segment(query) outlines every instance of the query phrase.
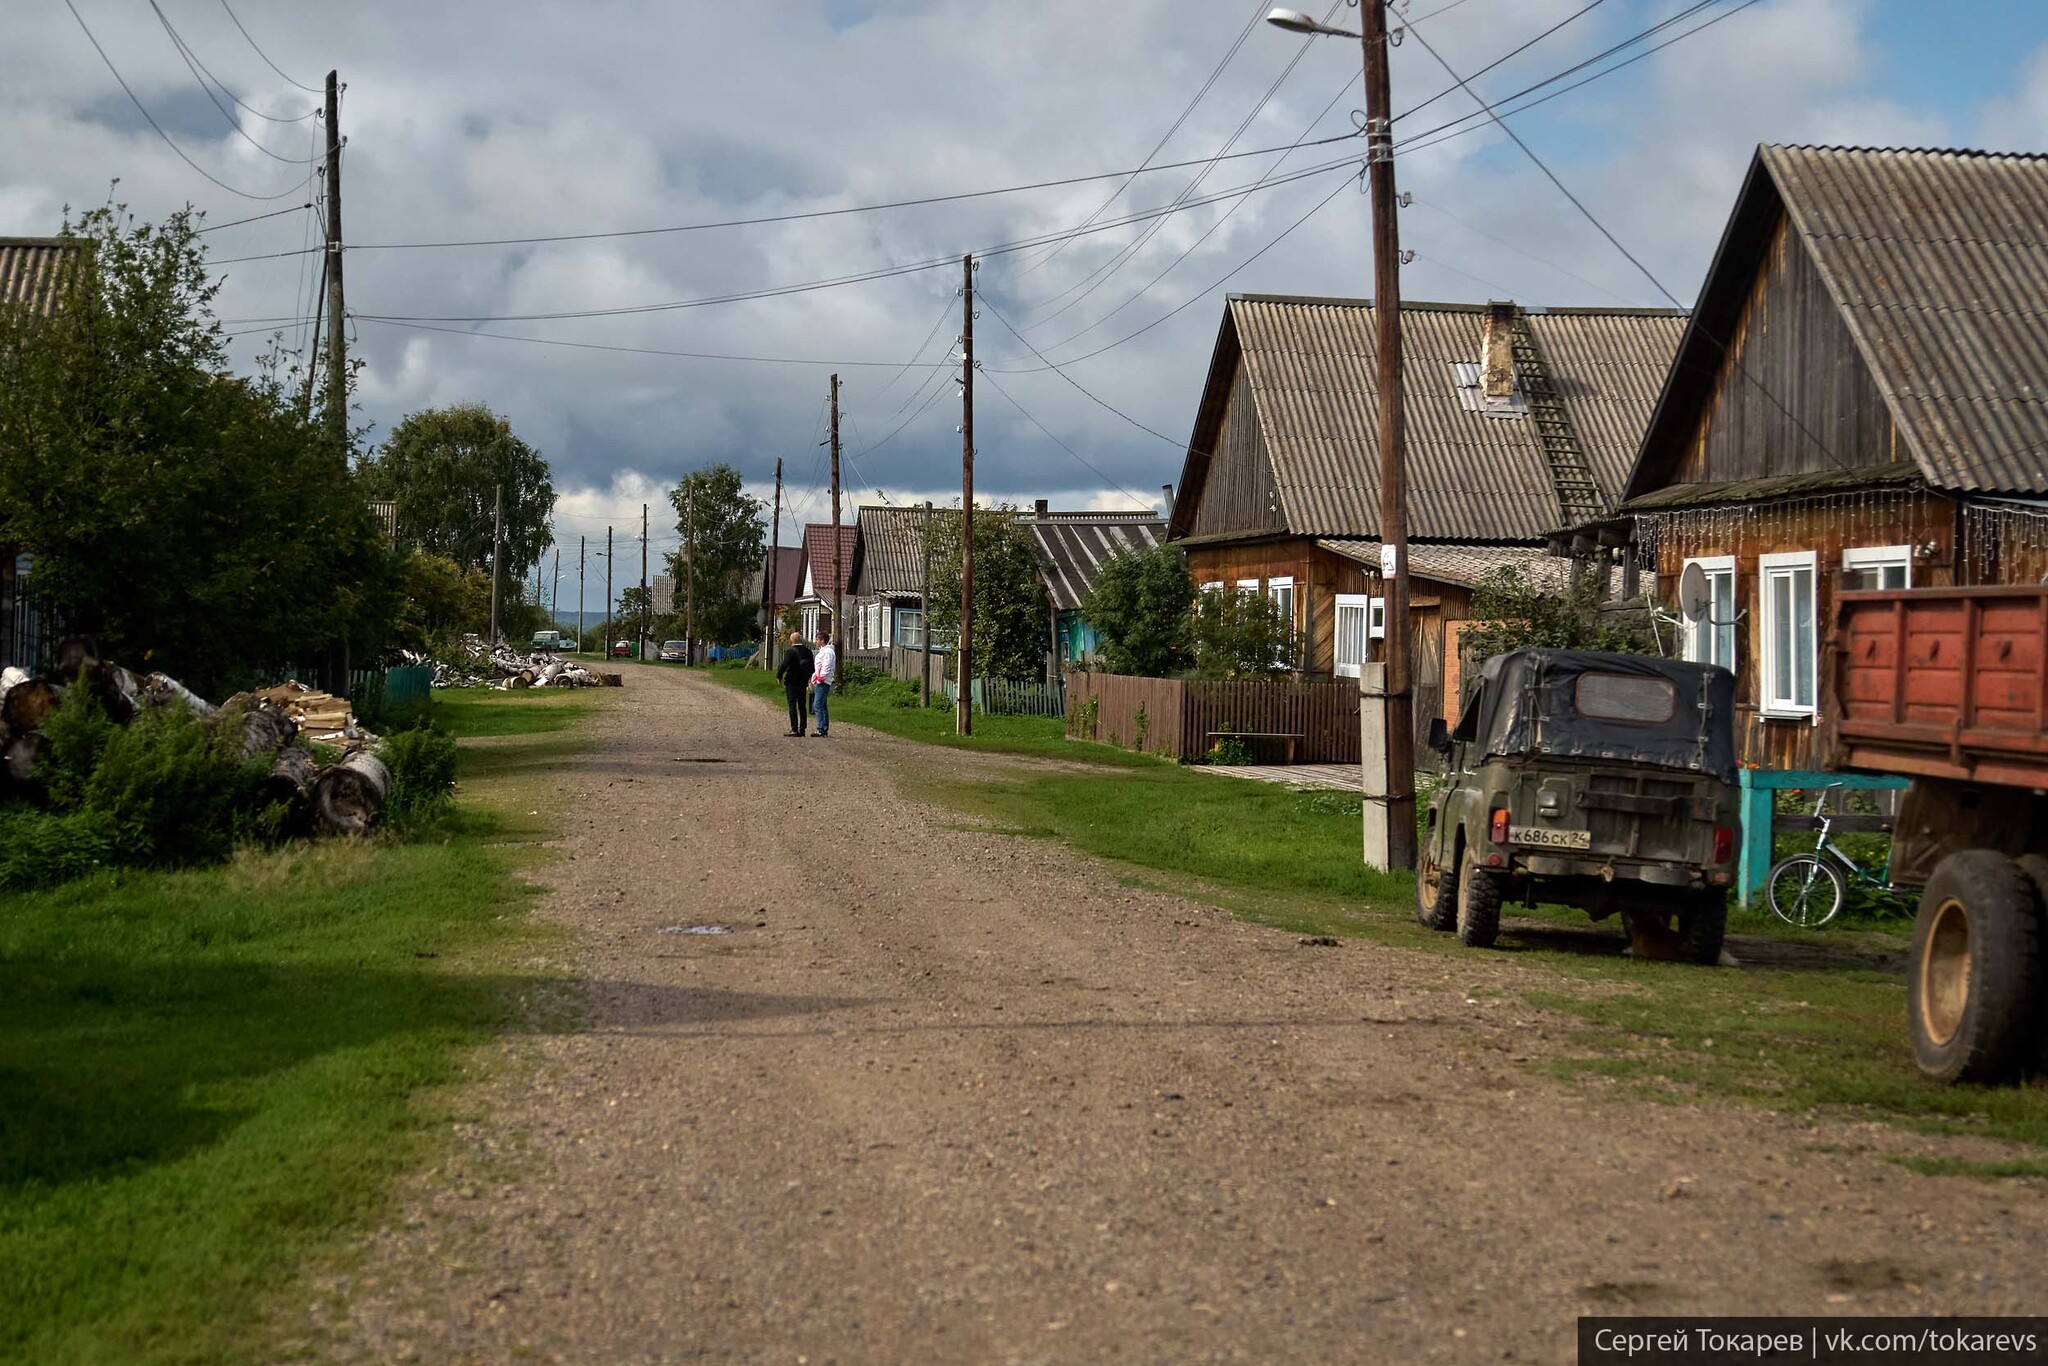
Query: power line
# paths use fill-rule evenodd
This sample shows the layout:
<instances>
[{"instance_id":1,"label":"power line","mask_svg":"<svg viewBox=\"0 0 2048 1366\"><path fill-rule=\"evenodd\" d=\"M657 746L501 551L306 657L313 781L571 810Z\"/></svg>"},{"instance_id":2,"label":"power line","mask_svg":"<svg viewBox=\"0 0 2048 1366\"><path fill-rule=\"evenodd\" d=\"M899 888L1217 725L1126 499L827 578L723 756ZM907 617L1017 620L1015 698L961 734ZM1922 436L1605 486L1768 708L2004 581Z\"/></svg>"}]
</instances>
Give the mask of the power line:
<instances>
[{"instance_id":1,"label":"power line","mask_svg":"<svg viewBox=\"0 0 2048 1366\"><path fill-rule=\"evenodd\" d=\"M1472 74L1470 78L1475 80L1496 69L1598 7L1605 0L1591 0L1585 6L1547 28ZM1460 85L1454 84L1393 117L1395 122L1416 113L1459 89Z\"/></svg>"},{"instance_id":2,"label":"power line","mask_svg":"<svg viewBox=\"0 0 2048 1366\"><path fill-rule=\"evenodd\" d=\"M311 182L311 176L283 191L271 195L253 194L224 182L201 166L173 141L135 94L94 35L72 0L65 0L67 7L95 50L137 110L165 144L192 169L219 188L243 198L257 202L271 202L296 193Z\"/></svg>"},{"instance_id":3,"label":"power line","mask_svg":"<svg viewBox=\"0 0 2048 1366\"><path fill-rule=\"evenodd\" d=\"M487 239L352 243L351 251L428 249L525 245L672 234L803 221L963 201L1087 183L1129 174L1161 172L1201 165L1214 160L1235 160L1270 154L1281 149L1270 147L1218 157L1141 167L1138 171L1110 171L987 189L843 207L746 218L644 228ZM1327 145L1357 138L1354 131L1324 139L1314 145Z\"/></svg>"},{"instance_id":4,"label":"power line","mask_svg":"<svg viewBox=\"0 0 2048 1366\"><path fill-rule=\"evenodd\" d=\"M1152 428L1098 397L1037 350L993 305L985 295L980 295L981 303L1012 335L1050 369L1091 401L1142 431L1179 448L1184 448L1185 444Z\"/></svg>"},{"instance_id":5,"label":"power line","mask_svg":"<svg viewBox=\"0 0 2048 1366\"><path fill-rule=\"evenodd\" d=\"M208 81L226 95L232 103L253 115L271 122L285 124L298 123L313 117L316 109L310 108L301 114L290 118L272 115L251 106L234 94L231 89L200 62L196 53L176 30L155 0L150 0L151 8L203 90L212 100L212 92L208 85ZM215 108L221 108L224 115L239 131L239 122L214 100ZM276 155L257 144L260 149L271 155Z\"/></svg>"},{"instance_id":6,"label":"power line","mask_svg":"<svg viewBox=\"0 0 2048 1366\"><path fill-rule=\"evenodd\" d=\"M276 74L290 84L307 93L318 95L322 93L318 88L307 86L291 77L273 62L255 41L232 10L227 0L222 0L222 6L235 26L263 62Z\"/></svg>"},{"instance_id":7,"label":"power line","mask_svg":"<svg viewBox=\"0 0 2048 1366\"><path fill-rule=\"evenodd\" d=\"M1007 391L1003 386L984 370L980 373L1010 404L1042 433L1086 468L1133 502L1149 509L1152 504L1134 494L1116 482L1113 478L1090 462L1057 436Z\"/></svg>"},{"instance_id":8,"label":"power line","mask_svg":"<svg viewBox=\"0 0 2048 1366\"><path fill-rule=\"evenodd\" d=\"M1581 284L1625 306L1630 306L1632 301L1553 261L1530 252L1513 242L1490 233L1447 209L1416 197L1412 202L1417 206L1446 218L1470 232L1539 265L1544 266Z\"/></svg>"},{"instance_id":9,"label":"power line","mask_svg":"<svg viewBox=\"0 0 2048 1366\"><path fill-rule=\"evenodd\" d=\"M243 225L294 212L313 207L311 201L307 203L276 210L254 216L206 226L195 229L195 235Z\"/></svg>"},{"instance_id":10,"label":"power line","mask_svg":"<svg viewBox=\"0 0 2048 1366\"><path fill-rule=\"evenodd\" d=\"M1138 169L1131 172L1084 222L1084 227L1107 211L1151 161L1167 144L1214 85L1257 25L1265 8L1264 0L1258 0L1250 17L1232 44L1201 86L1141 163ZM1020 280L1049 262L1067 245L1064 239L1043 256L1019 273L1016 279Z\"/></svg>"},{"instance_id":11,"label":"power line","mask_svg":"<svg viewBox=\"0 0 2048 1366\"><path fill-rule=\"evenodd\" d=\"M473 337L592 351L689 359L787 365L826 366L888 369L898 367L896 362L886 361L770 356L728 353L713 353L611 344L589 343L550 338L522 336L421 323L381 317L351 314L359 322L464 337ZM951 367L948 363L927 363L923 366L943 370Z\"/></svg>"},{"instance_id":12,"label":"power line","mask_svg":"<svg viewBox=\"0 0 2048 1366\"><path fill-rule=\"evenodd\" d=\"M949 299L942 307L931 328L912 354L911 358L890 379L876 395L878 402L908 371L951 315L952 305Z\"/></svg>"}]
</instances>

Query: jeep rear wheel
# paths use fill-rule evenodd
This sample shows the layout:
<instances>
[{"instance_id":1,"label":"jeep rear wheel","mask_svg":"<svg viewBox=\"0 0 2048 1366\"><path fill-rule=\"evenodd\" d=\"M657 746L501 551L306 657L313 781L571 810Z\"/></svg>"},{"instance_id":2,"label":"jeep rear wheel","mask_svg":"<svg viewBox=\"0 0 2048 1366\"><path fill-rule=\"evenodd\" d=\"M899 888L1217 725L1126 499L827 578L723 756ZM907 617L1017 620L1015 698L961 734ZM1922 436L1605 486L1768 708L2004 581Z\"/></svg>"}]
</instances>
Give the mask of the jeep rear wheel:
<instances>
[{"instance_id":1,"label":"jeep rear wheel","mask_svg":"<svg viewBox=\"0 0 2048 1366\"><path fill-rule=\"evenodd\" d=\"M1678 956L1685 962L1710 966L1719 965L1723 947L1727 914L1727 890L1709 888L1688 893L1678 913Z\"/></svg>"},{"instance_id":2,"label":"jeep rear wheel","mask_svg":"<svg viewBox=\"0 0 2048 1366\"><path fill-rule=\"evenodd\" d=\"M2033 880L2011 858L1980 848L1949 855L1934 870L1921 897L1909 962L1909 1024L1915 1061L1924 1075L1943 1082L1998 1082L2010 1078L2023 1066L2032 1047L2040 981L2041 900Z\"/></svg>"},{"instance_id":3,"label":"jeep rear wheel","mask_svg":"<svg viewBox=\"0 0 2048 1366\"><path fill-rule=\"evenodd\" d=\"M1416 906L1417 918L1424 927L1441 932L1448 932L1456 928L1459 899L1456 872L1456 847L1454 842L1452 865L1440 868L1431 858L1426 842L1418 860L1416 876L1417 892Z\"/></svg>"},{"instance_id":4,"label":"jeep rear wheel","mask_svg":"<svg viewBox=\"0 0 2048 1366\"><path fill-rule=\"evenodd\" d=\"M1504 891L1503 880L1480 866L1471 851L1467 848L1460 859L1456 898L1456 928L1459 941L1467 947L1484 948L1492 946L1497 939Z\"/></svg>"}]
</instances>

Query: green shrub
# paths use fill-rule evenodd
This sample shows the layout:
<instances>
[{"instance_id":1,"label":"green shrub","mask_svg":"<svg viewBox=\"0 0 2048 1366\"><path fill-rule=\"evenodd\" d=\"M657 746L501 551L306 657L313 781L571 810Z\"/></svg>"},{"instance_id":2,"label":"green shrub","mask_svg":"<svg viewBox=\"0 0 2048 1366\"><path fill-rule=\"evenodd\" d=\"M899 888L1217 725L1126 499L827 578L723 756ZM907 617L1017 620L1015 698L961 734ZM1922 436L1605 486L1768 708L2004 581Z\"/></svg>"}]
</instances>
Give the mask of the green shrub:
<instances>
[{"instance_id":1,"label":"green shrub","mask_svg":"<svg viewBox=\"0 0 2048 1366\"><path fill-rule=\"evenodd\" d=\"M117 831L106 817L94 812L57 813L26 807L0 808L0 889L11 890L62 883L119 863Z\"/></svg>"},{"instance_id":2,"label":"green shrub","mask_svg":"<svg viewBox=\"0 0 2048 1366\"><path fill-rule=\"evenodd\" d=\"M163 867L226 859L257 801L258 786L270 767L267 757L252 761L242 759L240 728L232 723L211 727L178 704L146 711L114 736L86 787L84 809L109 821L119 838L123 862Z\"/></svg>"},{"instance_id":3,"label":"green shrub","mask_svg":"<svg viewBox=\"0 0 2048 1366\"><path fill-rule=\"evenodd\" d=\"M1250 764L1251 758L1245 742L1238 737L1229 737L1215 743L1204 758L1206 763L1219 766L1242 766Z\"/></svg>"},{"instance_id":4,"label":"green shrub","mask_svg":"<svg viewBox=\"0 0 2048 1366\"><path fill-rule=\"evenodd\" d=\"M392 780L385 807L385 821L399 828L419 821L439 811L453 796L457 747L453 737L434 730L411 730L388 737L378 755L390 770Z\"/></svg>"},{"instance_id":5,"label":"green shrub","mask_svg":"<svg viewBox=\"0 0 2048 1366\"><path fill-rule=\"evenodd\" d=\"M862 663L849 661L840 667L839 692L849 694L863 690L876 683L891 678L883 670Z\"/></svg>"},{"instance_id":6,"label":"green shrub","mask_svg":"<svg viewBox=\"0 0 2048 1366\"><path fill-rule=\"evenodd\" d=\"M119 731L90 689L84 686L71 686L56 713L47 719L40 730L50 745L49 758L41 773L50 806L62 812L76 811L83 802L91 776L97 770L110 743Z\"/></svg>"}]
</instances>

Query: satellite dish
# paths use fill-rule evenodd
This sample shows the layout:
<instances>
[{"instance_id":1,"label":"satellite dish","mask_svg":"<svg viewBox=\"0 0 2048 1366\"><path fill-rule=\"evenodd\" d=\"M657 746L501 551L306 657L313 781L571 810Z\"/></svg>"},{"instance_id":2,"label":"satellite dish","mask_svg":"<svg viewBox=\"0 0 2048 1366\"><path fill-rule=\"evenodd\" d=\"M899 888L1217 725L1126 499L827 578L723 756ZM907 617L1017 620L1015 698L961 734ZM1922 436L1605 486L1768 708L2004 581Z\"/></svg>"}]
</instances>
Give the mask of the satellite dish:
<instances>
[{"instance_id":1,"label":"satellite dish","mask_svg":"<svg viewBox=\"0 0 2048 1366\"><path fill-rule=\"evenodd\" d=\"M1697 625L1708 620L1711 603L1710 590L1705 573L1697 561L1685 565L1679 582L1678 595L1679 611L1687 622Z\"/></svg>"}]
</instances>

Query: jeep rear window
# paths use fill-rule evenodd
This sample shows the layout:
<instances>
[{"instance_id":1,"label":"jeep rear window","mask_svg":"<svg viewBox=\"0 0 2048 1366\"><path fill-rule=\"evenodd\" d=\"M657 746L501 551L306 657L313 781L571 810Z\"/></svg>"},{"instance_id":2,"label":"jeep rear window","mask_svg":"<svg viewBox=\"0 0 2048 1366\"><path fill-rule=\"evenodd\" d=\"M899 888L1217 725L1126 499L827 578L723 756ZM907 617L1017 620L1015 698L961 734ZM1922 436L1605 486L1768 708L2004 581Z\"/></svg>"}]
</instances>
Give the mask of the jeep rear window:
<instances>
[{"instance_id":1,"label":"jeep rear window","mask_svg":"<svg viewBox=\"0 0 2048 1366\"><path fill-rule=\"evenodd\" d=\"M1672 681L1662 678L1589 671L1580 677L1575 687L1575 706L1581 715L1595 719L1642 724L1658 724L1670 720L1676 709L1677 691Z\"/></svg>"}]
</instances>

